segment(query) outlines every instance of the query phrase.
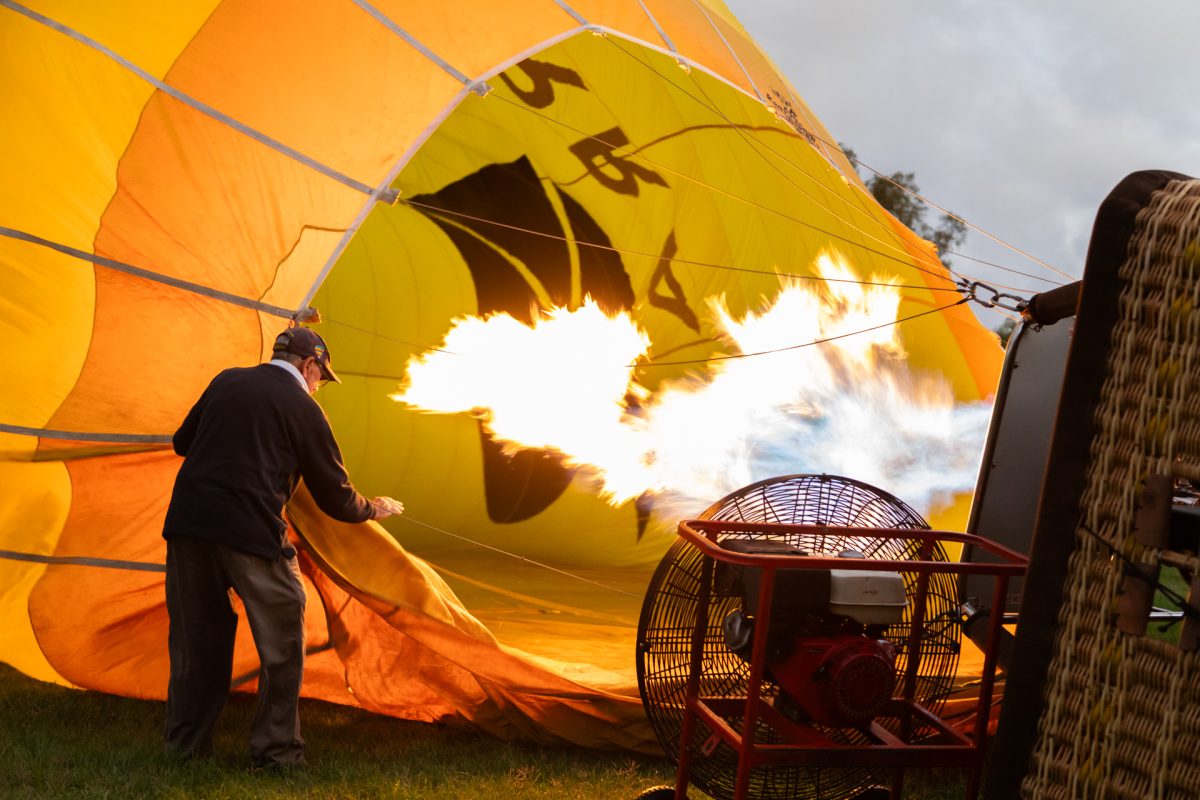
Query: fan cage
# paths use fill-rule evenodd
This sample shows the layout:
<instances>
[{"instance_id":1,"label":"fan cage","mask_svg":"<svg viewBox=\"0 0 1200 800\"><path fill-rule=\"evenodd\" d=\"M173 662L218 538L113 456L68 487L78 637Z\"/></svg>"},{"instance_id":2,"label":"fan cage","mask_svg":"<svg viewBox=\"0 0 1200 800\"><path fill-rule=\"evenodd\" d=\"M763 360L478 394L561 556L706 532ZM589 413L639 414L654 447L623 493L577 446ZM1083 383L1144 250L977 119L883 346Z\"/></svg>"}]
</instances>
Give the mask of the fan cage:
<instances>
[{"instance_id":1,"label":"fan cage","mask_svg":"<svg viewBox=\"0 0 1200 800\"><path fill-rule=\"evenodd\" d=\"M719 542L732 536L753 540L774 539L815 553L862 552L868 559L917 560L919 543L898 539L872 539L836 531L840 527L928 530L929 526L914 509L886 492L853 479L827 475L792 475L752 484L718 501L701 515L702 519L829 526L827 533L739 533L718 535ZM640 691L653 728L667 755L677 762L705 556L682 540L670 546L650 581L639 624L637 669ZM920 637L921 654L914 698L936 715L953 687L960 645L956 583L950 574L935 573L930 576ZM820 768L793 764L756 767L751 774L750 793L753 797L810 800L844 798L886 779L866 768ZM740 605L740 599L710 592L710 608L701 651L700 696L742 698L747 694L750 665L726 646L720 622ZM689 782L719 800L733 797L738 754L723 742L707 756L700 751L713 732L701 722L689 745ZM902 573L910 602L902 621L888 627L885 635L897 648L897 688L906 669L917 574ZM832 741L849 744L866 742L866 737L852 729L819 728ZM756 743L780 743L776 733L760 720L755 729ZM769 702L780 692L768 675L759 690ZM946 552L936 543L927 560L947 561ZM725 722L738 731L743 726L741 717L726 717ZM898 733L897 721L882 719L879 723Z\"/></svg>"}]
</instances>

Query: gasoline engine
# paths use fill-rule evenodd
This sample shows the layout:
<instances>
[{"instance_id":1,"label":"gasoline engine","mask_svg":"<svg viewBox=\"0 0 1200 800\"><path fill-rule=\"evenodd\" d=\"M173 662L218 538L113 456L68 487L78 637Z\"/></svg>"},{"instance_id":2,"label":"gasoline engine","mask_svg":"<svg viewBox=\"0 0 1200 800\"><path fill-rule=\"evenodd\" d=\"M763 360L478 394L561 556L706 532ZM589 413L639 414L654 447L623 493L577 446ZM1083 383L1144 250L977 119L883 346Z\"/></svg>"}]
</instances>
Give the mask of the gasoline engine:
<instances>
[{"instance_id":1,"label":"gasoline engine","mask_svg":"<svg viewBox=\"0 0 1200 800\"><path fill-rule=\"evenodd\" d=\"M770 676L779 687L774 706L794 721L806 720L830 727L857 727L872 720L894 694L896 670L896 648L886 637L887 626L902 622L907 604L904 577L896 572L829 569L780 569L768 615L765 662ZM719 563L714 588L718 593L740 600L740 606L726 615L722 625L726 646L749 662L758 616L761 569ZM726 539L721 547L739 553L806 556L814 554L784 542ZM845 550L836 554L842 558L864 559L859 551Z\"/></svg>"}]
</instances>

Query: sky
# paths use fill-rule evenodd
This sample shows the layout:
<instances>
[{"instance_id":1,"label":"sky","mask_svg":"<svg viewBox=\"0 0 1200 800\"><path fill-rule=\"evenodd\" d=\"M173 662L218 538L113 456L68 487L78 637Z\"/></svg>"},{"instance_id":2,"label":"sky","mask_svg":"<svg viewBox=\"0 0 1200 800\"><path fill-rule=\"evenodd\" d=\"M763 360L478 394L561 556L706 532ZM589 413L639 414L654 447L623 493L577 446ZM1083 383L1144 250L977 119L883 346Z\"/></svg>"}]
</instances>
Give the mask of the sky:
<instances>
[{"instance_id":1,"label":"sky","mask_svg":"<svg viewBox=\"0 0 1200 800\"><path fill-rule=\"evenodd\" d=\"M1141 169L1164 169L1200 176L1200 0L871 0L727 0L727 4L835 138L855 150L860 160L885 173L913 172L923 195L1006 242L1071 275L1081 276L1096 208L1126 174ZM1066 280L971 230L960 252L1033 275ZM1044 290L1054 285L959 259L952 263L963 274L1024 290Z\"/></svg>"}]
</instances>

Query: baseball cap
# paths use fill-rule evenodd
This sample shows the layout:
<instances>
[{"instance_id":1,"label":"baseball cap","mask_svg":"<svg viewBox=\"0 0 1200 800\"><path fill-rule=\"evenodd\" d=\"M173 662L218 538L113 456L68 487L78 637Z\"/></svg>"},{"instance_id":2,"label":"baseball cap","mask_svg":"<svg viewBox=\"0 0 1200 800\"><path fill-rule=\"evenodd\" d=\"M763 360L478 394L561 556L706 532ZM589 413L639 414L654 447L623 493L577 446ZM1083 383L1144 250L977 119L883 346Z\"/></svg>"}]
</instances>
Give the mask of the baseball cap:
<instances>
[{"instance_id":1,"label":"baseball cap","mask_svg":"<svg viewBox=\"0 0 1200 800\"><path fill-rule=\"evenodd\" d=\"M304 358L314 357L325 379L340 383L340 379L336 376L331 367L331 360L328 348L321 336L311 329L300 327L294 327L285 330L276 338L273 349L273 353L288 353Z\"/></svg>"}]
</instances>

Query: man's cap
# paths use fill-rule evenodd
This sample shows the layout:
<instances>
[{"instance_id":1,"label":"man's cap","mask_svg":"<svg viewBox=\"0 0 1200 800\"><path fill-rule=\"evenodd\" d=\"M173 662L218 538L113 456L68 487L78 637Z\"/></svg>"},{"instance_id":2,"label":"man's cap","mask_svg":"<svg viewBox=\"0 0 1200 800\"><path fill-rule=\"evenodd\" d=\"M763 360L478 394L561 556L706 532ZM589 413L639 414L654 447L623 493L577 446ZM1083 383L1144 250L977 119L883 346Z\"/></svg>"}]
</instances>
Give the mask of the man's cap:
<instances>
[{"instance_id":1,"label":"man's cap","mask_svg":"<svg viewBox=\"0 0 1200 800\"><path fill-rule=\"evenodd\" d=\"M276 354L287 353L304 358L314 357L325 379L340 383L340 380L332 370L330 353L322 337L313 330L302 327L294 327L285 330L276 338L273 349Z\"/></svg>"}]
</instances>

